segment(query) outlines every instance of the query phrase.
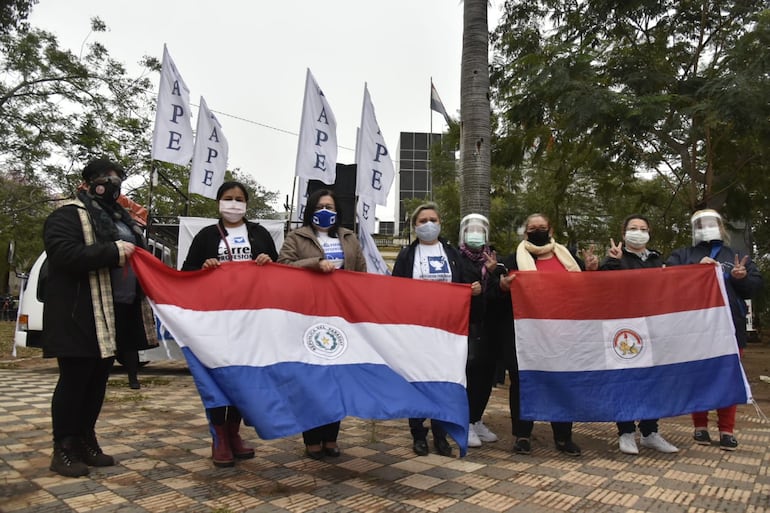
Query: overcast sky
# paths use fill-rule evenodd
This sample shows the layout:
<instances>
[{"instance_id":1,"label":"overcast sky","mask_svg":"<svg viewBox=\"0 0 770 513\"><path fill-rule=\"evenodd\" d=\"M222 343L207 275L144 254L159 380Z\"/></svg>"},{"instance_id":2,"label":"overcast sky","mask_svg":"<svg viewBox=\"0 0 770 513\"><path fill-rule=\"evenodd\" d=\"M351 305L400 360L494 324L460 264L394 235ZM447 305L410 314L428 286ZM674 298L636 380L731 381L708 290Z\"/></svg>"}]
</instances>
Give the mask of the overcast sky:
<instances>
[{"instance_id":1,"label":"overcast sky","mask_svg":"<svg viewBox=\"0 0 770 513\"><path fill-rule=\"evenodd\" d=\"M334 0L327 2L304 0L261 1L245 0L206 2L175 0L106 1L102 0L40 0L30 15L31 24L57 34L60 44L77 54L90 29L90 17L97 16L107 24L110 32L91 35L89 41L100 40L113 57L123 62L134 75L140 73L138 62L144 54L161 58L164 42L191 92L191 102L197 105L201 95L217 114L230 147L229 168L241 168L269 190L280 192L281 203L292 190L306 69L310 68L332 107L338 123L339 163L354 163L355 131L360 121L364 82L368 83L377 118L392 157L396 156L399 131L430 131L432 118L434 132L446 130L442 116L429 110L429 90L431 77L449 114L457 118L459 111L463 5L459 0ZM500 0L489 6L490 28L497 22ZM380 219L393 219L391 204L387 209L379 206L377 214ZM151 76L157 92L159 73ZM197 117L197 108L193 108L193 126Z\"/></svg>"}]
</instances>

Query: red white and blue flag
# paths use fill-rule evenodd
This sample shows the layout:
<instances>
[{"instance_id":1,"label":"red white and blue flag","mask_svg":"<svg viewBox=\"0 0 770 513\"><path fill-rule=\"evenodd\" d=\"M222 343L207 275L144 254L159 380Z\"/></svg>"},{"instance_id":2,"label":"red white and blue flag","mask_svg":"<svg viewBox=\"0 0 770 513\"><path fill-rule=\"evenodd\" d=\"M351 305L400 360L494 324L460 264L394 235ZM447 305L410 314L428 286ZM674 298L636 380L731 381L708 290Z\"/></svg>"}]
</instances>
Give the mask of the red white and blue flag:
<instances>
[{"instance_id":1,"label":"red white and blue flag","mask_svg":"<svg viewBox=\"0 0 770 513\"><path fill-rule=\"evenodd\" d=\"M690 265L664 268L607 272L566 273L518 272L511 284L521 396L521 418L531 420L566 421L624 421L668 417L750 402L751 392L741 365L722 275L719 266Z\"/></svg>"},{"instance_id":2,"label":"red white and blue flag","mask_svg":"<svg viewBox=\"0 0 770 513\"><path fill-rule=\"evenodd\" d=\"M212 270L180 272L167 267L149 253L137 250L130 261L157 315L182 348L205 407L238 406L246 422L264 439L284 437L351 416L370 419L387 419L420 417L440 420L465 454L469 416L465 384L470 287L343 271L325 274L277 264L226 263Z\"/></svg>"}]
</instances>

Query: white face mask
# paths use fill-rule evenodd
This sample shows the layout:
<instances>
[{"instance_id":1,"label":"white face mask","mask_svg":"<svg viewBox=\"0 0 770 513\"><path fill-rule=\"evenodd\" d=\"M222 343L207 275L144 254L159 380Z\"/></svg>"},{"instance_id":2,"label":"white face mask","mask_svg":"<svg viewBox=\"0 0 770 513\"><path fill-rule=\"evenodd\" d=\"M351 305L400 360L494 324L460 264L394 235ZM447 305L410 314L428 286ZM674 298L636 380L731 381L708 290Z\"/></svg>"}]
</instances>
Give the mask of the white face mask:
<instances>
[{"instance_id":1,"label":"white face mask","mask_svg":"<svg viewBox=\"0 0 770 513\"><path fill-rule=\"evenodd\" d=\"M713 226L702 228L696 231L696 239L699 241L706 242L714 240L722 240L722 236L719 227Z\"/></svg>"},{"instance_id":2,"label":"white face mask","mask_svg":"<svg viewBox=\"0 0 770 513\"><path fill-rule=\"evenodd\" d=\"M241 202L234 200L219 200L219 211L223 218L225 220L231 223L235 223L241 220L245 215L247 206L245 202Z\"/></svg>"},{"instance_id":3,"label":"white face mask","mask_svg":"<svg viewBox=\"0 0 770 513\"><path fill-rule=\"evenodd\" d=\"M625 232L625 239L627 246L638 249L642 248L648 243L650 238L649 233L639 230L630 230Z\"/></svg>"}]
</instances>

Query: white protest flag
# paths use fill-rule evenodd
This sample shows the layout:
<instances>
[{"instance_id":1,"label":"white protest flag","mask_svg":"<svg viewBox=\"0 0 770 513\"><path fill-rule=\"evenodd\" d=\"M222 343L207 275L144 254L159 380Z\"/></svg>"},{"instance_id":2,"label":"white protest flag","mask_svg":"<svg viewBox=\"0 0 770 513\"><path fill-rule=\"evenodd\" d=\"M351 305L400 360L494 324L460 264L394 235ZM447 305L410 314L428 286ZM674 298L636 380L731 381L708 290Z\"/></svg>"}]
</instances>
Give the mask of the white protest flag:
<instances>
[{"instance_id":1,"label":"white protest flag","mask_svg":"<svg viewBox=\"0 0 770 513\"><path fill-rule=\"evenodd\" d=\"M308 180L303 177L298 177L296 206L290 221L301 224L303 219L304 213L306 206L308 195L307 191L308 187Z\"/></svg>"},{"instance_id":2,"label":"white protest flag","mask_svg":"<svg viewBox=\"0 0 770 513\"><path fill-rule=\"evenodd\" d=\"M374 108L366 85L365 83L361 123L356 151L357 159L357 178L356 191L359 197L369 198L379 205L387 205L387 197L393 182L395 175L394 167L383 137L376 119Z\"/></svg>"},{"instance_id":3,"label":"white protest flag","mask_svg":"<svg viewBox=\"0 0 770 513\"><path fill-rule=\"evenodd\" d=\"M376 244L366 223L359 217L358 230L358 237L366 262L367 272L377 274L392 275L380 252Z\"/></svg>"},{"instance_id":4,"label":"white protest flag","mask_svg":"<svg viewBox=\"0 0 770 513\"><path fill-rule=\"evenodd\" d=\"M152 152L152 159L180 165L187 165L192 157L194 144L193 134L191 122L190 92L164 45L160 84L156 110L156 119L153 133Z\"/></svg>"},{"instance_id":5,"label":"white protest flag","mask_svg":"<svg viewBox=\"0 0 770 513\"><path fill-rule=\"evenodd\" d=\"M370 234L375 232L375 225L376 217L375 219L376 203L370 198L362 196L359 196L357 202L357 210L358 222L365 225Z\"/></svg>"},{"instance_id":6,"label":"white protest flag","mask_svg":"<svg viewBox=\"0 0 770 513\"><path fill-rule=\"evenodd\" d=\"M336 177L337 144L336 127L336 120L324 94L316 82L309 69L307 69L304 99L299 138L296 165L296 176L311 179L319 180L326 184L331 185L335 183Z\"/></svg>"},{"instance_id":7,"label":"white protest flag","mask_svg":"<svg viewBox=\"0 0 770 513\"><path fill-rule=\"evenodd\" d=\"M228 143L223 133L222 128L216 117L209 109L203 97L201 97L197 123L195 146L189 181L189 192L198 194L216 200L216 192L223 182L227 165L229 150Z\"/></svg>"}]
</instances>

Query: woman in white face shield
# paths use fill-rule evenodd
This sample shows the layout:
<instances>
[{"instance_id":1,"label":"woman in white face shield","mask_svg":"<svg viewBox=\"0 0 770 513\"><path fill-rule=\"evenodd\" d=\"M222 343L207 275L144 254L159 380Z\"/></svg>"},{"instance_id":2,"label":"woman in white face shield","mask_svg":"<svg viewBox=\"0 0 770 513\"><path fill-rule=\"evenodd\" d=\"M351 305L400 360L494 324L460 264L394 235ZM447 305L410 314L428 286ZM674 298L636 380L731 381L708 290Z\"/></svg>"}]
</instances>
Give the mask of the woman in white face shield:
<instances>
[{"instance_id":1,"label":"woman in white face shield","mask_svg":"<svg viewBox=\"0 0 770 513\"><path fill-rule=\"evenodd\" d=\"M763 285L761 274L748 255L740 255L729 247L729 239L721 216L714 210L706 209L695 212L691 218L693 246L673 251L665 264L670 266L700 263L710 265L720 265L724 273L725 285L740 353L742 354L747 342L746 319L747 310L745 301L758 293ZM720 449L728 451L736 450L738 443L734 435L735 420L737 405L717 409ZM711 440L708 430L708 412L692 413L694 428L694 440L700 445L711 445Z\"/></svg>"},{"instance_id":2,"label":"woman in white face shield","mask_svg":"<svg viewBox=\"0 0 770 513\"><path fill-rule=\"evenodd\" d=\"M664 265L663 257L656 250L647 248L650 238L650 224L647 218L634 213L626 218L622 226L622 234L623 240L617 244L611 239L607 257L601 263L599 270L616 270L658 268ZM649 448L665 453L675 453L679 450L663 438L658 432L658 419L645 419L639 421L638 428L641 434L640 442L642 447ZM627 454L638 454L639 450L636 443L635 434L637 427L634 419L622 422L617 422L620 451ZM633 301L633 296L629 296L629 300Z\"/></svg>"},{"instance_id":3,"label":"woman in white face shield","mask_svg":"<svg viewBox=\"0 0 770 513\"><path fill-rule=\"evenodd\" d=\"M472 284L472 290L478 293L472 297L469 321L468 356L466 367L466 387L469 406L469 417L470 421L468 443L468 447L480 447L483 442L494 442L498 440L498 436L483 424L482 417L488 403L494 381L497 360L501 359L503 339L500 324L511 321L510 315L500 315L501 309L506 308L504 300L496 292L499 277L506 274L504 266L498 265L496 252L489 247L489 222L485 216L478 214L469 214L461 220L459 238L461 282ZM506 304L510 313L510 303Z\"/></svg>"}]
</instances>

